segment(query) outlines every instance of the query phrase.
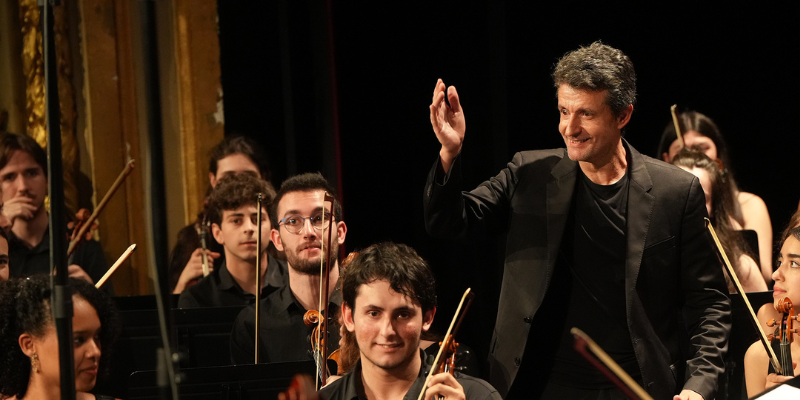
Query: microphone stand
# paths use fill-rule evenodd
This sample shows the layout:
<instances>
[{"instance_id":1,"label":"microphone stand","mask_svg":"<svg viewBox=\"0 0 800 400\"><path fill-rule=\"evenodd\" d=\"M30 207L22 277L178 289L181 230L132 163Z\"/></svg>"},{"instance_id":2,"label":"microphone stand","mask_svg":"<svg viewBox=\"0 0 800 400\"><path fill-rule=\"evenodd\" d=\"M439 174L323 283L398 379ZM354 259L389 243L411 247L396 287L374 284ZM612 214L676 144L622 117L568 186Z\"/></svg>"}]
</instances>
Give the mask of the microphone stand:
<instances>
[{"instance_id":1,"label":"microphone stand","mask_svg":"<svg viewBox=\"0 0 800 400\"><path fill-rule=\"evenodd\" d=\"M42 33L46 118L48 190L50 201L49 225L51 270L51 309L58 341L61 400L74 400L76 396L72 326L73 306L71 289L69 285L66 249L66 227L64 215L64 199L63 170L57 74L57 65L53 30L54 20L52 7L56 5L57 0L38 0L42 25Z\"/></svg>"},{"instance_id":2,"label":"microphone stand","mask_svg":"<svg viewBox=\"0 0 800 400\"><path fill-rule=\"evenodd\" d=\"M150 201L151 210L153 258L150 263L150 273L154 282L154 289L158 312L161 339L163 347L157 351L158 386L161 400L179 400L177 382L177 356L172 353L170 336L172 323L169 303L164 301L171 293L168 282L166 265L168 257L166 227L166 203L165 196L162 121L160 90L156 13L154 0L142 0L140 4L142 19L143 62L145 79L145 99L148 130L149 150Z\"/></svg>"}]
</instances>

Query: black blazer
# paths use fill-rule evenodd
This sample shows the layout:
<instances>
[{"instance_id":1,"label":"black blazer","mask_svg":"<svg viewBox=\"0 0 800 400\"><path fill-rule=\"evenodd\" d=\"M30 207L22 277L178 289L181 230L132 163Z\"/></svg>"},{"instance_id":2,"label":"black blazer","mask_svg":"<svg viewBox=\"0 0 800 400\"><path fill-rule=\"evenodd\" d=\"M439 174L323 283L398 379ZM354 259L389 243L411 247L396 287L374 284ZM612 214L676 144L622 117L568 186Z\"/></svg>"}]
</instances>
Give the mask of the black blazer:
<instances>
[{"instance_id":1,"label":"black blazer","mask_svg":"<svg viewBox=\"0 0 800 400\"><path fill-rule=\"evenodd\" d=\"M629 169L630 177L627 224L626 302L628 326L645 388L655 398L669 398L683 388L694 390L708 399L714 398L718 376L725 370L723 360L730 328L730 306L720 264L704 224L707 215L703 191L696 177L678 168L642 155L623 140L630 157ZM467 239L500 233L508 235L498 315L489 354L490 382L505 396L513 383L524 353L532 318L541 304L552 276L575 187L578 163L569 159L565 149L518 152L504 170L470 192L461 192L460 156L456 158L443 183L435 181L439 160L429 174L424 195L425 219L428 232L437 237Z\"/></svg>"}]
</instances>

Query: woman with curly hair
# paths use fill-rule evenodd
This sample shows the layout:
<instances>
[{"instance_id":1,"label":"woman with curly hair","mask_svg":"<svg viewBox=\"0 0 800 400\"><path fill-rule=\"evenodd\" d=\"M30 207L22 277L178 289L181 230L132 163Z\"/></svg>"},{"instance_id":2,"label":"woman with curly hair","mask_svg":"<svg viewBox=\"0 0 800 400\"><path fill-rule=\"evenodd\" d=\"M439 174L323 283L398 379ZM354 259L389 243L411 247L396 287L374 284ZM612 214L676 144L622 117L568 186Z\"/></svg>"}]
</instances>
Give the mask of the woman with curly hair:
<instances>
[{"instance_id":1,"label":"woman with curly hair","mask_svg":"<svg viewBox=\"0 0 800 400\"><path fill-rule=\"evenodd\" d=\"M0 399L14 398L19 399L60 399L60 378L58 341L51 312L49 278L44 274L23 279L0 282ZM74 355L75 385L78 399L110 399L110 397L86 393L94 387L101 367L109 365L110 346L117 336L119 329L118 317L113 304L108 296L86 281L70 278L70 285L73 290L73 316L72 320Z\"/></svg>"}]
</instances>

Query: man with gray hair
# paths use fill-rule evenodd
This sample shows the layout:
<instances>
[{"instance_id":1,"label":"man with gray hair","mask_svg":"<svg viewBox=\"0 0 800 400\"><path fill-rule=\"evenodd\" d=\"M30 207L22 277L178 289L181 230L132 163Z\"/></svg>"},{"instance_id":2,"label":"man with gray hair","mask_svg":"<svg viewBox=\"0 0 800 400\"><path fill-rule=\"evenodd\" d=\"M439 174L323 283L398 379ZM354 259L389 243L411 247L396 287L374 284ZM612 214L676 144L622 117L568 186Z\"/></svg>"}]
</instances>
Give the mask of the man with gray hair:
<instances>
[{"instance_id":1,"label":"man with gray hair","mask_svg":"<svg viewBox=\"0 0 800 400\"><path fill-rule=\"evenodd\" d=\"M437 81L430 110L432 127L442 147L428 178L424 195L426 227L431 235L448 238L473 238L504 234L507 240L500 304L489 355L490 381L507 399L540 398L623 399L625 395L573 350L570 328L578 327L588 334L654 398L713 399L721 372L730 326L730 307L720 266L703 223L706 212L702 187L693 175L639 153L621 135L630 120L636 99L636 78L631 60L619 50L598 42L566 54L555 67L553 74L560 117L559 130L567 148L518 152L504 170L472 191L462 191L461 150L465 132L465 118L456 89Z\"/></svg>"}]
</instances>

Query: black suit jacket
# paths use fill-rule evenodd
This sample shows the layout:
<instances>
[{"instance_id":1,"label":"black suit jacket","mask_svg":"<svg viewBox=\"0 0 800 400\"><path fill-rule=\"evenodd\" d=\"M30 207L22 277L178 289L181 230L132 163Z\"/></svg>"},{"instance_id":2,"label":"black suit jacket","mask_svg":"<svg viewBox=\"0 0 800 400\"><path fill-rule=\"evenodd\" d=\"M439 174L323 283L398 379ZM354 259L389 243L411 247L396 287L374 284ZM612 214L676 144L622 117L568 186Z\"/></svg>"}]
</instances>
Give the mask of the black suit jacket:
<instances>
[{"instance_id":1,"label":"black suit jacket","mask_svg":"<svg viewBox=\"0 0 800 400\"><path fill-rule=\"evenodd\" d=\"M654 398L669 398L683 388L694 390L708 399L714 398L718 376L725 370L723 360L730 328L730 308L720 264L704 224L706 214L704 194L697 178L678 168L642 155L625 142L631 160L628 166L630 177L627 223L626 302L628 327L645 388ZM443 183L436 183L437 162L429 174L424 196L426 228L434 236L467 239L500 233L508 235L499 309L489 355L490 383L505 395L513 384L523 356L532 320L546 293L556 262L575 187L578 163L569 159L565 149L518 152L505 169L470 192L461 192L460 156L456 158Z\"/></svg>"}]
</instances>

